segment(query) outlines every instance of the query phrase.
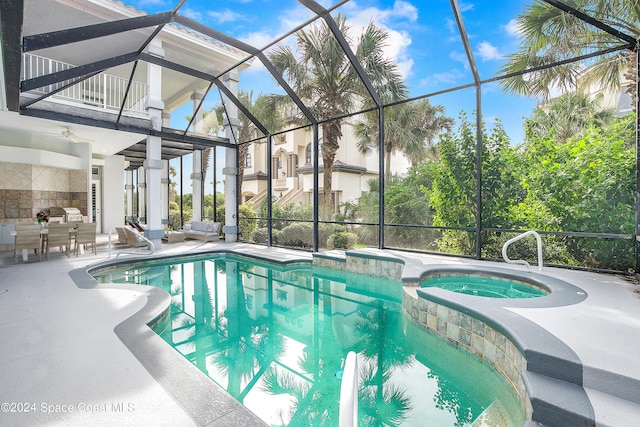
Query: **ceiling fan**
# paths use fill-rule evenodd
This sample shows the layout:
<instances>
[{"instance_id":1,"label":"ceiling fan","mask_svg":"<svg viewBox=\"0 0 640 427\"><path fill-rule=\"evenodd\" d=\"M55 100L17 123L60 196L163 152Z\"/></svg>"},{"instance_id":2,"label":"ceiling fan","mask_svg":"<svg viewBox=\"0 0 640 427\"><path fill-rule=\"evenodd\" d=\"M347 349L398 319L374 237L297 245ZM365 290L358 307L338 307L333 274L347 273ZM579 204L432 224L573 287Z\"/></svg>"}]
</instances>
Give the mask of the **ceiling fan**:
<instances>
[{"instance_id":1,"label":"ceiling fan","mask_svg":"<svg viewBox=\"0 0 640 427\"><path fill-rule=\"evenodd\" d=\"M74 131L72 131L70 126L63 126L63 130L59 133L53 132L43 132L56 137L61 137L69 140L73 142L94 142L94 140L86 138L79 137Z\"/></svg>"}]
</instances>

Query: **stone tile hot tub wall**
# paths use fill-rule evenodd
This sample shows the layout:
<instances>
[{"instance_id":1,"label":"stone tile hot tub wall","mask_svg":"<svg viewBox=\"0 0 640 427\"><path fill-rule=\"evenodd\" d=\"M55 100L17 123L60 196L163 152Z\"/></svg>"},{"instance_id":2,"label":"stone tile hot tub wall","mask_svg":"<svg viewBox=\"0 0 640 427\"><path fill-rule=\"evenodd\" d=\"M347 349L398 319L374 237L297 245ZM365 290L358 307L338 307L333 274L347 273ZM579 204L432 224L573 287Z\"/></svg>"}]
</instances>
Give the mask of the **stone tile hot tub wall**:
<instances>
[{"instance_id":1,"label":"stone tile hot tub wall","mask_svg":"<svg viewBox=\"0 0 640 427\"><path fill-rule=\"evenodd\" d=\"M525 413L526 419L531 419L532 413L532 408L528 392L521 375L526 369L526 360L517 348L510 340L490 326L478 319L449 307L424 298L417 298L411 287L404 294L403 306L407 316L419 327L445 339L457 346L478 357L502 375L516 394Z\"/></svg>"}]
</instances>

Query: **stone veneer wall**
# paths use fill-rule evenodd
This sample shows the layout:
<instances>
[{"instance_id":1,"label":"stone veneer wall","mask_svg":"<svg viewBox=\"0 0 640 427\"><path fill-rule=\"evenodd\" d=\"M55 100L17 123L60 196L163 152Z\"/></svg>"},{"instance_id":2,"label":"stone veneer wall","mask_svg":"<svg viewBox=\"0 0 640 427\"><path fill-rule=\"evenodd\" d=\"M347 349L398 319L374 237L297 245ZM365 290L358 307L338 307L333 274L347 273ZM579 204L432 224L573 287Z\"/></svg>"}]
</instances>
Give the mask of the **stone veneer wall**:
<instances>
[{"instance_id":1,"label":"stone veneer wall","mask_svg":"<svg viewBox=\"0 0 640 427\"><path fill-rule=\"evenodd\" d=\"M382 258L374 258L370 256L355 255L347 253L344 257L338 257L330 255L318 254L314 254L313 261L314 266L322 267L354 273L394 280L401 280L402 273L404 265L402 262L394 260Z\"/></svg>"},{"instance_id":2,"label":"stone veneer wall","mask_svg":"<svg viewBox=\"0 0 640 427\"><path fill-rule=\"evenodd\" d=\"M525 414L527 420L531 419L533 410L527 390L521 375L526 371L526 360L514 344L502 334L483 322L473 317L441 304L422 298L418 298L405 291L403 305L405 312L412 321L420 327L447 340L457 346L478 357L502 375L509 384L518 397Z\"/></svg>"},{"instance_id":3,"label":"stone veneer wall","mask_svg":"<svg viewBox=\"0 0 640 427\"><path fill-rule=\"evenodd\" d=\"M88 181L86 170L71 170L24 164L0 162L0 222L28 222L35 221L36 215L40 210L49 208L53 206L62 207L74 207L79 208L83 215L87 215L88 194L87 189Z\"/></svg>"}]
</instances>

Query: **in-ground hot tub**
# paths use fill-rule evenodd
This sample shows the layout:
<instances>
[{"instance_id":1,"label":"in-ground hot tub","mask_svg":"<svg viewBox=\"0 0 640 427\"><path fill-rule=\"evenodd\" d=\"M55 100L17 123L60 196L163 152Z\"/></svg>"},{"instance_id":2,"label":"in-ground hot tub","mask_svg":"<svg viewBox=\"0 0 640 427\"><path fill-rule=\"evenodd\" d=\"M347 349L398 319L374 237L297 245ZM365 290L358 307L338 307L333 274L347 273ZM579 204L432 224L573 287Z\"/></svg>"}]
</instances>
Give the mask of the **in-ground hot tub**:
<instances>
[{"instance_id":1,"label":"in-ground hot tub","mask_svg":"<svg viewBox=\"0 0 640 427\"><path fill-rule=\"evenodd\" d=\"M420 287L435 287L459 293L483 297L496 298L532 298L544 296L549 294L549 290L537 284L492 276L476 274L470 274L450 273L452 274L434 275L425 280L420 283Z\"/></svg>"}]
</instances>

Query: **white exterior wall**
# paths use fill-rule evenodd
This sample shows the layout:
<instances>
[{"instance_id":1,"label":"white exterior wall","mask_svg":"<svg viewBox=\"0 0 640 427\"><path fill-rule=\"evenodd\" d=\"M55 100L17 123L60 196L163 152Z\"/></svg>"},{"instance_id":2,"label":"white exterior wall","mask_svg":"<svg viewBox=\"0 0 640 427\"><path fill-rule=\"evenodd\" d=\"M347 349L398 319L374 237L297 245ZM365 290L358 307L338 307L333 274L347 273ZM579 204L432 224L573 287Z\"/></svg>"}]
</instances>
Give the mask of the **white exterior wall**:
<instances>
[{"instance_id":1,"label":"white exterior wall","mask_svg":"<svg viewBox=\"0 0 640 427\"><path fill-rule=\"evenodd\" d=\"M103 199L102 208L102 231L107 234L112 227L123 225L124 214L124 190L125 186L123 170L124 170L124 156L110 156L104 160L102 180L102 195Z\"/></svg>"}]
</instances>

